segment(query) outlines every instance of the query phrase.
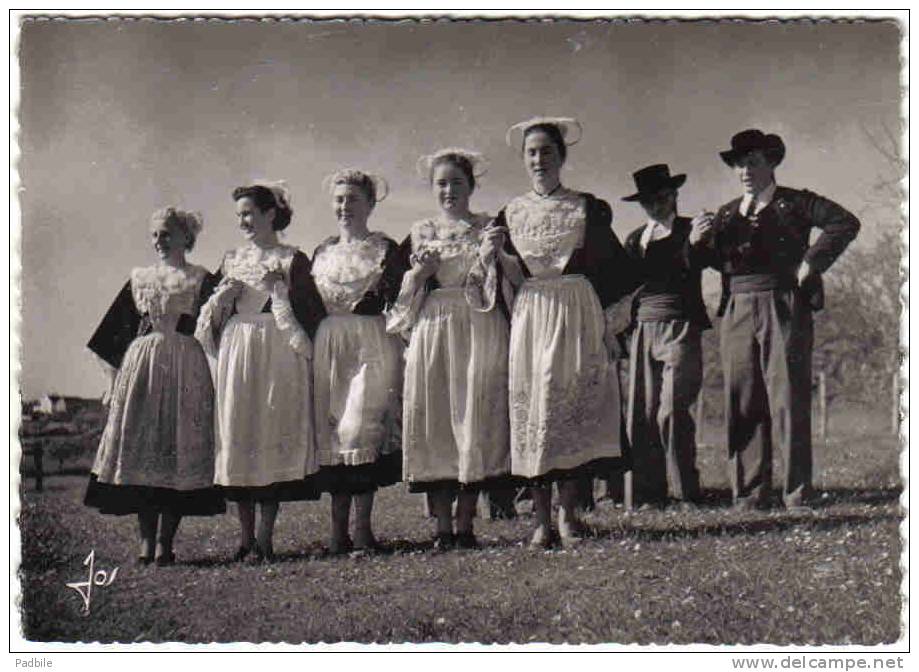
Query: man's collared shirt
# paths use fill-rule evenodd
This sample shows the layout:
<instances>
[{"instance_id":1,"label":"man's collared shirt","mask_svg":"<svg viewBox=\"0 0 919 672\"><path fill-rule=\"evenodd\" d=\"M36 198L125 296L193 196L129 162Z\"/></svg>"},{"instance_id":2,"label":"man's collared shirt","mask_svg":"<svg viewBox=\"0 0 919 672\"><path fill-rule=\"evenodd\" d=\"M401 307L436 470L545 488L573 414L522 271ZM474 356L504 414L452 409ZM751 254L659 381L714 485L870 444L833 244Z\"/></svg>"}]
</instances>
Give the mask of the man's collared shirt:
<instances>
[{"instance_id":1,"label":"man's collared shirt","mask_svg":"<svg viewBox=\"0 0 919 672\"><path fill-rule=\"evenodd\" d=\"M745 193L742 199L739 210L741 214L746 215L748 211L751 201L755 199L755 205L753 211L754 215L758 214L773 200L777 185L773 181L769 186L762 190L759 194L753 195Z\"/></svg>"},{"instance_id":2,"label":"man's collared shirt","mask_svg":"<svg viewBox=\"0 0 919 672\"><path fill-rule=\"evenodd\" d=\"M641 236L639 243L641 249L644 254L650 242L664 238L670 235L676 215L676 213L672 213L664 222L659 222L649 219L646 227Z\"/></svg>"}]
</instances>

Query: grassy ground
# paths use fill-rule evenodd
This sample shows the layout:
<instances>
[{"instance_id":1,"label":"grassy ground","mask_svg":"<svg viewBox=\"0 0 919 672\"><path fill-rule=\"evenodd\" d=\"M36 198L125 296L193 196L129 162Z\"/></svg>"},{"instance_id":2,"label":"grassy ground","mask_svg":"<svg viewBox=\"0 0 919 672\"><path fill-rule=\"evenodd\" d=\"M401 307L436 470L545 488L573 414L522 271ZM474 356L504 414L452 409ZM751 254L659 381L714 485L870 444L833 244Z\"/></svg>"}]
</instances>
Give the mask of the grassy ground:
<instances>
[{"instance_id":1,"label":"grassy ground","mask_svg":"<svg viewBox=\"0 0 919 672\"><path fill-rule=\"evenodd\" d=\"M230 563L236 544L236 516L184 520L177 541L178 565L164 569L135 567L135 519L104 517L81 506L85 477L74 475L50 476L40 494L26 481L20 523L23 537L22 618L25 638L36 641L452 642L653 643L874 643L897 641L901 633L898 446L893 436L854 434L816 447L817 485L824 493L812 515L793 515L780 510L740 513L728 512L723 448L703 448L700 458L708 505L693 513L651 511L629 514L606 500L587 518L597 534L576 550L536 552L523 547L532 520L526 513L515 521L477 521L482 550L435 553L430 548L431 522L423 517L420 499L397 486L381 492L373 519L387 552L369 558L334 558L326 555L328 501L282 505L275 540L282 561L268 567ZM81 599L66 583L86 579L83 559L94 548L97 569L120 567L114 584L94 591L91 616L80 615Z\"/></svg>"}]
</instances>

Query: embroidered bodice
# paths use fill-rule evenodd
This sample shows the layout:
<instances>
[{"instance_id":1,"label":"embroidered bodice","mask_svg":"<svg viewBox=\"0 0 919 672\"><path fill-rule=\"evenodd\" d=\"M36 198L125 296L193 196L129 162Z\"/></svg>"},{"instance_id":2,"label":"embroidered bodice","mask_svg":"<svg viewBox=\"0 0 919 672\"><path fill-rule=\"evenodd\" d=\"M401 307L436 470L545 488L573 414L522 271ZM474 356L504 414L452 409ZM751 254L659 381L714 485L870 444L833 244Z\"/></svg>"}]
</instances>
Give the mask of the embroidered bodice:
<instances>
[{"instance_id":1,"label":"embroidered bodice","mask_svg":"<svg viewBox=\"0 0 919 672\"><path fill-rule=\"evenodd\" d=\"M412 250L416 254L424 250L434 250L438 252L440 261L435 277L441 288L461 287L478 257L479 248L483 233L491 218L483 214L473 214L471 222L461 221L453 222L441 219L422 220L414 225L411 232Z\"/></svg>"},{"instance_id":2,"label":"embroidered bodice","mask_svg":"<svg viewBox=\"0 0 919 672\"><path fill-rule=\"evenodd\" d=\"M583 245L587 215L584 194L561 187L552 196L544 197L531 192L513 199L506 207L505 214L511 240L533 277L548 278L561 276L574 251Z\"/></svg>"},{"instance_id":3,"label":"embroidered bodice","mask_svg":"<svg viewBox=\"0 0 919 672\"><path fill-rule=\"evenodd\" d=\"M223 276L242 281L245 286L236 301L236 311L240 314L252 314L261 312L269 299L271 289L262 280L269 272L280 272L290 284L290 270L293 259L298 250L292 246L281 244L274 247L266 249L253 245L245 245L229 252L225 255L222 267Z\"/></svg>"},{"instance_id":4,"label":"embroidered bodice","mask_svg":"<svg viewBox=\"0 0 919 672\"><path fill-rule=\"evenodd\" d=\"M163 265L158 265L133 269L131 273L131 292L134 303L139 313L148 317L154 330L170 332L174 331L180 317L184 314L194 316L197 311L197 304L201 283L208 272L202 267L190 263L181 269Z\"/></svg>"},{"instance_id":5,"label":"embroidered bodice","mask_svg":"<svg viewBox=\"0 0 919 672\"><path fill-rule=\"evenodd\" d=\"M350 313L366 294L378 284L383 273L383 264L388 248L387 239L382 233L374 232L362 240L347 242L333 239L319 248L314 257L312 270L313 276L327 312L331 314L339 314Z\"/></svg>"}]
</instances>

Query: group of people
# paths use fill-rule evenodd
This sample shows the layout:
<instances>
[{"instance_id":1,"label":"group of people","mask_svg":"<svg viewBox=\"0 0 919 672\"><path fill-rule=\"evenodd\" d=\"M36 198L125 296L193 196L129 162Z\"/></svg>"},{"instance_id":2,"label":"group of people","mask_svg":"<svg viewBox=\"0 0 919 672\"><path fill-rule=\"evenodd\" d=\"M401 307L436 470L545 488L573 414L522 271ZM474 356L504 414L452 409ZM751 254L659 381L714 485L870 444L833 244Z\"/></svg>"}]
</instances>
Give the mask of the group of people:
<instances>
[{"instance_id":1,"label":"group of people","mask_svg":"<svg viewBox=\"0 0 919 672\"><path fill-rule=\"evenodd\" d=\"M474 521L478 492L529 488L536 522L529 544L542 548L576 543L587 531L579 516L581 482L628 469L639 502L694 501L700 495L691 408L702 384L700 332L711 326L701 296L701 270L710 266L722 272L721 332L726 384L727 437L735 503L742 507L762 505L771 482L771 441L774 433L784 457L784 502L789 508L805 505L810 486L810 386L811 312L821 306L820 276L858 232L858 220L836 204L812 193L775 186L774 170L785 154L781 138L754 130L737 133L722 157L739 175L744 196L692 220L677 215L677 191L686 179L660 163L633 173L638 192L622 200L640 202L649 220L621 244L611 228L612 212L606 200L561 185L568 148L580 139L581 127L573 118L541 117L511 126L507 143L520 150L532 187L492 217L472 210L470 201L485 160L475 152L450 147L418 160L419 171L430 185L439 213L415 223L401 244L367 226L372 212L389 191L383 178L355 169L339 170L324 182L339 230L309 256L278 239L292 221L291 199L283 184L252 184L231 192L243 243L225 255L216 274L186 260L203 226L199 215L170 207L151 218L157 265L135 269L88 344L110 373L109 413L84 501L104 513L138 515L141 563L174 563L173 541L182 516L224 513L227 500L237 502L241 535L235 559L271 560L278 503L331 496L331 552L375 549L372 512L375 490L404 480L412 492L426 493L436 523L435 548L475 548ZM627 412L622 415L617 367L625 332L632 332ZM616 318L615 304L631 297L631 322ZM557 523L552 523L552 484L559 489ZM814 245L808 240L812 227L823 229Z\"/></svg>"}]
</instances>

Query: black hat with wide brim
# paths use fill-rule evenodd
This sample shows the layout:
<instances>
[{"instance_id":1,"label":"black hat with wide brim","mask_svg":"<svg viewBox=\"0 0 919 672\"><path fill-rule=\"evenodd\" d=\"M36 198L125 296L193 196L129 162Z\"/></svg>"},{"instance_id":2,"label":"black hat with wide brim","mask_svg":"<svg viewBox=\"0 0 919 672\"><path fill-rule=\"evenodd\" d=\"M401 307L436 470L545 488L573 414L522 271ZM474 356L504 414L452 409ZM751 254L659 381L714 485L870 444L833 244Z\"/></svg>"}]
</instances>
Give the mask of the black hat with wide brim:
<instances>
[{"instance_id":1,"label":"black hat with wide brim","mask_svg":"<svg viewBox=\"0 0 919 672\"><path fill-rule=\"evenodd\" d=\"M723 161L732 168L739 158L754 151L761 151L773 166L777 166L785 157L785 146L780 136L773 134L764 134L760 129L749 129L734 135L731 140L731 148L719 153Z\"/></svg>"},{"instance_id":2,"label":"black hat with wide brim","mask_svg":"<svg viewBox=\"0 0 919 672\"><path fill-rule=\"evenodd\" d=\"M655 194L665 188L678 189L686 182L686 174L670 175L669 165L665 164L653 164L633 173L633 178L638 191L621 199L625 201L639 201Z\"/></svg>"}]
</instances>

